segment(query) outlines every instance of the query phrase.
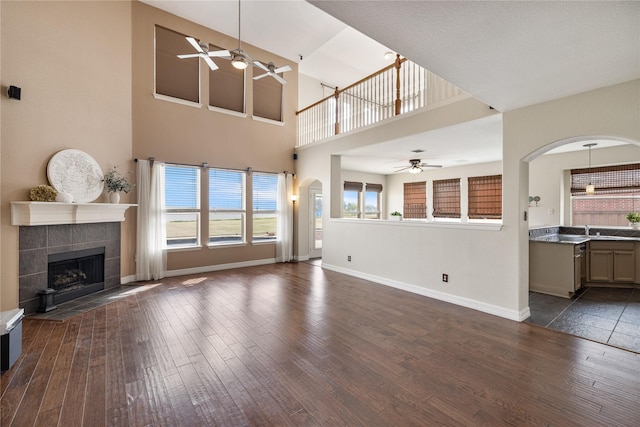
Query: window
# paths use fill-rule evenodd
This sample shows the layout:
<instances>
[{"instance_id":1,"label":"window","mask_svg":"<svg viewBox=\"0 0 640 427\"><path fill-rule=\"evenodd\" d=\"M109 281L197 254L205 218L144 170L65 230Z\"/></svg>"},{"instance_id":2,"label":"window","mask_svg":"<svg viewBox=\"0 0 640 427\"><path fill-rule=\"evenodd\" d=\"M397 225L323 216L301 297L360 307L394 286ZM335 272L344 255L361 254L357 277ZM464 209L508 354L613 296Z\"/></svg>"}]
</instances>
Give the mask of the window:
<instances>
[{"instance_id":1,"label":"window","mask_svg":"<svg viewBox=\"0 0 640 427\"><path fill-rule=\"evenodd\" d=\"M365 187L365 218L374 219L380 219L380 204L381 194L383 187L381 184L375 184L367 183Z\"/></svg>"},{"instance_id":2,"label":"window","mask_svg":"<svg viewBox=\"0 0 640 427\"><path fill-rule=\"evenodd\" d=\"M245 71L236 69L228 60L223 59L215 60L218 70L209 70L209 104L210 106L243 113L245 112L245 92L244 88L245 76ZM209 51L223 50L223 48L212 46Z\"/></svg>"},{"instance_id":3,"label":"window","mask_svg":"<svg viewBox=\"0 0 640 427\"><path fill-rule=\"evenodd\" d=\"M245 172L210 168L208 174L209 186L208 191L209 197L208 240L209 244L214 245L245 242Z\"/></svg>"},{"instance_id":4,"label":"window","mask_svg":"<svg viewBox=\"0 0 640 427\"><path fill-rule=\"evenodd\" d=\"M461 218L460 199L460 178L455 179L437 180L433 182L433 218Z\"/></svg>"},{"instance_id":5,"label":"window","mask_svg":"<svg viewBox=\"0 0 640 427\"><path fill-rule=\"evenodd\" d=\"M424 219L427 217L426 194L426 181L422 182L418 182L404 183L404 203L403 214L405 219Z\"/></svg>"},{"instance_id":6,"label":"window","mask_svg":"<svg viewBox=\"0 0 640 427\"><path fill-rule=\"evenodd\" d=\"M572 213L572 225L627 226L628 222L625 217L628 212L636 212L640 210L640 164L623 165L578 169L571 170L571 191ZM585 188L591 182L595 187L595 195L586 196Z\"/></svg>"},{"instance_id":7,"label":"window","mask_svg":"<svg viewBox=\"0 0 640 427\"><path fill-rule=\"evenodd\" d=\"M355 182L345 181L344 184L343 207L343 218L361 218L361 202L360 202L363 185L361 182Z\"/></svg>"},{"instance_id":8,"label":"window","mask_svg":"<svg viewBox=\"0 0 640 427\"><path fill-rule=\"evenodd\" d=\"M278 196L278 175L276 174L253 172L252 177L253 201L253 242L268 241L275 241L277 237Z\"/></svg>"},{"instance_id":9,"label":"window","mask_svg":"<svg viewBox=\"0 0 640 427\"><path fill-rule=\"evenodd\" d=\"M502 219L502 175L494 175L492 176L468 177L468 183L469 219Z\"/></svg>"},{"instance_id":10,"label":"window","mask_svg":"<svg viewBox=\"0 0 640 427\"><path fill-rule=\"evenodd\" d=\"M167 248L195 246L199 245L200 223L200 168L183 166L165 165L165 211L166 233L167 239L166 244Z\"/></svg>"},{"instance_id":11,"label":"window","mask_svg":"<svg viewBox=\"0 0 640 427\"><path fill-rule=\"evenodd\" d=\"M253 81L253 115L264 118L276 121L282 121L282 97L283 85L270 76L267 76ZM263 74L261 69L254 68L254 75L257 76ZM283 77L281 72L280 76Z\"/></svg>"},{"instance_id":12,"label":"window","mask_svg":"<svg viewBox=\"0 0 640 427\"><path fill-rule=\"evenodd\" d=\"M194 48L186 39L184 35L156 25L155 30L155 93L198 103L200 99L199 92L200 88L199 79L199 57L182 59L178 58L177 54L191 53L195 52Z\"/></svg>"}]
</instances>

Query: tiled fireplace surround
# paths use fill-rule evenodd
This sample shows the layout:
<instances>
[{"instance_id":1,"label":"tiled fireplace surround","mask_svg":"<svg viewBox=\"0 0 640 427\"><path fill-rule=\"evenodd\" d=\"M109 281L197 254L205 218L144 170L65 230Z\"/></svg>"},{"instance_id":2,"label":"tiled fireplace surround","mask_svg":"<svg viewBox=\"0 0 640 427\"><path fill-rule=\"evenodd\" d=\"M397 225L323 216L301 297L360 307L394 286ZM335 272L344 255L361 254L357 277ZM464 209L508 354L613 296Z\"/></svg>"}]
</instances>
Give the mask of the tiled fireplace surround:
<instances>
[{"instance_id":1,"label":"tiled fireplace surround","mask_svg":"<svg viewBox=\"0 0 640 427\"><path fill-rule=\"evenodd\" d=\"M105 290L120 285L120 254L121 226L120 222L102 222L99 223L29 226L19 226L19 307L24 309L26 314L37 312L40 302L39 292L47 288L48 255L70 251L101 247L105 247Z\"/></svg>"}]
</instances>

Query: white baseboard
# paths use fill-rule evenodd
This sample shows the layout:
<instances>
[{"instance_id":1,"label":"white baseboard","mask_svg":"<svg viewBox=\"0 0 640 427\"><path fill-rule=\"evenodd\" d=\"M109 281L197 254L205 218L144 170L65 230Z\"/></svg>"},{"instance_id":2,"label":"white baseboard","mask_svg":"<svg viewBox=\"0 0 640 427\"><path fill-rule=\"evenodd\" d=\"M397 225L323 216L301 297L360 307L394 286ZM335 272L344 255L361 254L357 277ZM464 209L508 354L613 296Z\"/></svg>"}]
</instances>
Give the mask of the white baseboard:
<instances>
[{"instance_id":1,"label":"white baseboard","mask_svg":"<svg viewBox=\"0 0 640 427\"><path fill-rule=\"evenodd\" d=\"M275 258L266 259L246 261L240 262L206 266L191 268L176 270L170 270L166 271L165 277L171 277L194 274L197 274L238 268L272 264L276 263Z\"/></svg>"},{"instance_id":2,"label":"white baseboard","mask_svg":"<svg viewBox=\"0 0 640 427\"><path fill-rule=\"evenodd\" d=\"M126 284L137 281L135 275L130 275L128 276L121 276L120 281L121 284Z\"/></svg>"},{"instance_id":3,"label":"white baseboard","mask_svg":"<svg viewBox=\"0 0 640 427\"><path fill-rule=\"evenodd\" d=\"M406 283L337 266L328 264L323 262L321 267L334 271L384 285L403 290L438 300L458 305L519 322L523 321L530 316L530 312L529 307L520 311L516 311L475 300L446 293Z\"/></svg>"}]
</instances>

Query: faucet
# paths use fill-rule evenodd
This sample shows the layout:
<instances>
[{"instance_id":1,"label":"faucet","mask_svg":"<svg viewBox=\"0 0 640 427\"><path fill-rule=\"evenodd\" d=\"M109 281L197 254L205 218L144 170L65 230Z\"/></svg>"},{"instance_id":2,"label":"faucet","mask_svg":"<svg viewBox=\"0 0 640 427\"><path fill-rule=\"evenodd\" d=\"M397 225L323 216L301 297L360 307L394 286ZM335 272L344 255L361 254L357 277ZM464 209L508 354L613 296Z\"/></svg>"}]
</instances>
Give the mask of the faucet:
<instances>
[{"instance_id":1,"label":"faucet","mask_svg":"<svg viewBox=\"0 0 640 427\"><path fill-rule=\"evenodd\" d=\"M590 235L590 227L587 225L585 225L585 235L588 236Z\"/></svg>"}]
</instances>

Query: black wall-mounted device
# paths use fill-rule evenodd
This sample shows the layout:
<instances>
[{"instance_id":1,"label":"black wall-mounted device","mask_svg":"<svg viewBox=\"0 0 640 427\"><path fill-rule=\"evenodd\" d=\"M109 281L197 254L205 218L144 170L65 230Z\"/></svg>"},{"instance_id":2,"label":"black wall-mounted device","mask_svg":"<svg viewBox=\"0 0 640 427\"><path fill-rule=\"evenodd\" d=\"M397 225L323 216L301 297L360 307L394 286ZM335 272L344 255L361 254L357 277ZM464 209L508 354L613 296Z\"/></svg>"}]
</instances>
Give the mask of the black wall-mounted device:
<instances>
[{"instance_id":1,"label":"black wall-mounted device","mask_svg":"<svg viewBox=\"0 0 640 427\"><path fill-rule=\"evenodd\" d=\"M16 86L11 85L8 89L8 97L12 99L15 99L20 100L21 98L21 88Z\"/></svg>"}]
</instances>

